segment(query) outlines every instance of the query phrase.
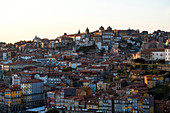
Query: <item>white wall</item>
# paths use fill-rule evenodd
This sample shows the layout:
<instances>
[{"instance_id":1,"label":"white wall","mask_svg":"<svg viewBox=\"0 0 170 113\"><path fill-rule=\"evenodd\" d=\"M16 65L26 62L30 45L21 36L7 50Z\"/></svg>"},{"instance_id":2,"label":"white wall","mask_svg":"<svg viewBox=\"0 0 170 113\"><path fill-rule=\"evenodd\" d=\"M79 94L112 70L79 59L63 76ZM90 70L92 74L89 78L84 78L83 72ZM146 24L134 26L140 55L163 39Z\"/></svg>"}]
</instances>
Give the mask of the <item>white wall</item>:
<instances>
[{"instance_id":1,"label":"white wall","mask_svg":"<svg viewBox=\"0 0 170 113\"><path fill-rule=\"evenodd\" d=\"M165 49L165 61L170 61L170 49Z\"/></svg>"},{"instance_id":2,"label":"white wall","mask_svg":"<svg viewBox=\"0 0 170 113\"><path fill-rule=\"evenodd\" d=\"M160 60L158 59L164 60L165 58L165 52L164 51L162 52L152 52L152 59L155 60Z\"/></svg>"},{"instance_id":3,"label":"white wall","mask_svg":"<svg viewBox=\"0 0 170 113\"><path fill-rule=\"evenodd\" d=\"M81 65L81 61L80 63L71 63L71 67L73 68L77 68L77 66Z\"/></svg>"}]
</instances>

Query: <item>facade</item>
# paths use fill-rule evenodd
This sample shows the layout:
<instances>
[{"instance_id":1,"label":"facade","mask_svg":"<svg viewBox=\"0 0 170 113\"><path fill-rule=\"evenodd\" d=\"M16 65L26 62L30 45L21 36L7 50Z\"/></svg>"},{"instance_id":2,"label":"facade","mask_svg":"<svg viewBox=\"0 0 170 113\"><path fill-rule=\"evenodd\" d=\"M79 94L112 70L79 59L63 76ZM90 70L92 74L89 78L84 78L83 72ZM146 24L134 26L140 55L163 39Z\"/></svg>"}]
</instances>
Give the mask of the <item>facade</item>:
<instances>
[{"instance_id":1,"label":"facade","mask_svg":"<svg viewBox=\"0 0 170 113\"><path fill-rule=\"evenodd\" d=\"M99 110L98 108L98 110L104 113L113 113L113 101L114 103L113 98L114 97L106 96L107 95L99 97L98 102L99 100L98 105Z\"/></svg>"},{"instance_id":2,"label":"facade","mask_svg":"<svg viewBox=\"0 0 170 113\"><path fill-rule=\"evenodd\" d=\"M97 85L94 83L92 83L88 85L92 90L92 93L95 93L97 90Z\"/></svg>"},{"instance_id":3,"label":"facade","mask_svg":"<svg viewBox=\"0 0 170 113\"><path fill-rule=\"evenodd\" d=\"M136 95L132 96L128 95L127 96L117 97L114 101L114 113L128 113L126 112L131 113L154 113L154 98L153 96L145 95L141 96L143 95Z\"/></svg>"},{"instance_id":4,"label":"facade","mask_svg":"<svg viewBox=\"0 0 170 113\"><path fill-rule=\"evenodd\" d=\"M155 113L169 113L170 111L170 102L168 101L159 100L155 100L154 102L155 106L154 109L155 107Z\"/></svg>"},{"instance_id":5,"label":"facade","mask_svg":"<svg viewBox=\"0 0 170 113\"><path fill-rule=\"evenodd\" d=\"M36 79L37 80L32 79L31 80L27 80L21 83L21 87L23 98L23 107L26 108L32 108L42 106L45 104L44 85L42 80Z\"/></svg>"},{"instance_id":6,"label":"facade","mask_svg":"<svg viewBox=\"0 0 170 113\"><path fill-rule=\"evenodd\" d=\"M53 108L56 104L55 101L55 95L56 97L54 90L53 92L51 91L49 92L47 92L46 104L45 105L47 109Z\"/></svg>"},{"instance_id":7,"label":"facade","mask_svg":"<svg viewBox=\"0 0 170 113\"><path fill-rule=\"evenodd\" d=\"M143 42L141 50L142 49L143 50L151 48L164 48L164 46L163 37L161 36L159 36L158 41L154 38L156 37L145 37Z\"/></svg>"},{"instance_id":8,"label":"facade","mask_svg":"<svg viewBox=\"0 0 170 113\"><path fill-rule=\"evenodd\" d=\"M165 60L165 55L166 57L165 50L164 48L158 48L152 49L154 48L150 49L146 49L141 51L141 58L145 59L147 61L152 61L161 60Z\"/></svg>"},{"instance_id":9,"label":"facade","mask_svg":"<svg viewBox=\"0 0 170 113\"><path fill-rule=\"evenodd\" d=\"M35 56L34 54L22 54L18 56L18 59L21 60L25 61L26 60L31 60L36 57Z\"/></svg>"},{"instance_id":10,"label":"facade","mask_svg":"<svg viewBox=\"0 0 170 113\"><path fill-rule=\"evenodd\" d=\"M144 77L144 81L148 88L151 88L156 87L157 84L162 84L164 81L164 76L160 75L156 76L157 75L150 76L152 75L147 75Z\"/></svg>"},{"instance_id":11,"label":"facade","mask_svg":"<svg viewBox=\"0 0 170 113\"><path fill-rule=\"evenodd\" d=\"M61 51L68 50L72 50L73 48L74 38L66 35L62 35L64 36L58 37L59 41L60 42L56 44L55 48L60 50Z\"/></svg>"},{"instance_id":12,"label":"facade","mask_svg":"<svg viewBox=\"0 0 170 113\"><path fill-rule=\"evenodd\" d=\"M96 100L91 100L87 101L86 105L86 109L91 112L93 113L94 112L98 110L98 101Z\"/></svg>"},{"instance_id":13,"label":"facade","mask_svg":"<svg viewBox=\"0 0 170 113\"><path fill-rule=\"evenodd\" d=\"M170 47L169 47L165 49L165 62L168 64L170 64Z\"/></svg>"},{"instance_id":14,"label":"facade","mask_svg":"<svg viewBox=\"0 0 170 113\"><path fill-rule=\"evenodd\" d=\"M162 51L155 52L157 51L153 52L152 53L152 60L165 60L165 54L164 50Z\"/></svg>"},{"instance_id":15,"label":"facade","mask_svg":"<svg viewBox=\"0 0 170 113\"><path fill-rule=\"evenodd\" d=\"M6 71L19 70L23 69L25 67L30 66L34 66L36 65L32 63L22 62L14 62L12 63L4 64L3 66L3 70Z\"/></svg>"},{"instance_id":16,"label":"facade","mask_svg":"<svg viewBox=\"0 0 170 113\"><path fill-rule=\"evenodd\" d=\"M5 111L10 112L14 112L15 111L19 112L22 108L22 101L21 90L18 85L14 85L10 87L6 89L5 88L4 95L4 99Z\"/></svg>"}]
</instances>

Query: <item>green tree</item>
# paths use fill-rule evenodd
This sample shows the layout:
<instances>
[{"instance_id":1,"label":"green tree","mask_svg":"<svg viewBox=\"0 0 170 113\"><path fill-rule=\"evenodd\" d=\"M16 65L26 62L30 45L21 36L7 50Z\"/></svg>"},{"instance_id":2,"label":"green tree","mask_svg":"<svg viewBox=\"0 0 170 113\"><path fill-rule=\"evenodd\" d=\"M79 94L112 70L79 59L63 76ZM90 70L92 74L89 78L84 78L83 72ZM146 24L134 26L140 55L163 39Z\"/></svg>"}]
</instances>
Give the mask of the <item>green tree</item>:
<instances>
[{"instance_id":1,"label":"green tree","mask_svg":"<svg viewBox=\"0 0 170 113\"><path fill-rule=\"evenodd\" d=\"M7 71L3 71L4 76L6 73L7 75Z\"/></svg>"},{"instance_id":2,"label":"green tree","mask_svg":"<svg viewBox=\"0 0 170 113\"><path fill-rule=\"evenodd\" d=\"M144 64L145 60L143 58L139 58L134 60L136 61L134 62Z\"/></svg>"},{"instance_id":3,"label":"green tree","mask_svg":"<svg viewBox=\"0 0 170 113\"><path fill-rule=\"evenodd\" d=\"M64 68L63 71L65 72L72 71L72 68L70 67L66 68Z\"/></svg>"},{"instance_id":4,"label":"green tree","mask_svg":"<svg viewBox=\"0 0 170 113\"><path fill-rule=\"evenodd\" d=\"M103 47L100 52L101 55L103 55L105 51L105 49Z\"/></svg>"},{"instance_id":5,"label":"green tree","mask_svg":"<svg viewBox=\"0 0 170 113\"><path fill-rule=\"evenodd\" d=\"M119 49L121 49L120 43L118 46Z\"/></svg>"},{"instance_id":6,"label":"green tree","mask_svg":"<svg viewBox=\"0 0 170 113\"><path fill-rule=\"evenodd\" d=\"M16 70L13 68L10 70L13 72Z\"/></svg>"},{"instance_id":7,"label":"green tree","mask_svg":"<svg viewBox=\"0 0 170 113\"><path fill-rule=\"evenodd\" d=\"M59 113L59 111L55 109L51 109L46 112L47 113Z\"/></svg>"},{"instance_id":8,"label":"green tree","mask_svg":"<svg viewBox=\"0 0 170 113\"><path fill-rule=\"evenodd\" d=\"M131 82L134 83L135 79L131 79Z\"/></svg>"},{"instance_id":9,"label":"green tree","mask_svg":"<svg viewBox=\"0 0 170 113\"><path fill-rule=\"evenodd\" d=\"M156 63L161 64L165 64L165 60L158 59L160 60L156 60Z\"/></svg>"},{"instance_id":10,"label":"green tree","mask_svg":"<svg viewBox=\"0 0 170 113\"><path fill-rule=\"evenodd\" d=\"M131 64L130 69L130 70L134 70L135 69Z\"/></svg>"},{"instance_id":11,"label":"green tree","mask_svg":"<svg viewBox=\"0 0 170 113\"><path fill-rule=\"evenodd\" d=\"M165 76L170 76L170 72L168 72L163 75Z\"/></svg>"},{"instance_id":12,"label":"green tree","mask_svg":"<svg viewBox=\"0 0 170 113\"><path fill-rule=\"evenodd\" d=\"M152 70L156 69L157 67L157 65L152 65Z\"/></svg>"},{"instance_id":13,"label":"green tree","mask_svg":"<svg viewBox=\"0 0 170 113\"><path fill-rule=\"evenodd\" d=\"M165 74L165 71L161 70L158 71L159 76L161 74Z\"/></svg>"},{"instance_id":14,"label":"green tree","mask_svg":"<svg viewBox=\"0 0 170 113\"><path fill-rule=\"evenodd\" d=\"M147 70L148 69L148 65L143 65L143 70Z\"/></svg>"},{"instance_id":15,"label":"green tree","mask_svg":"<svg viewBox=\"0 0 170 113\"><path fill-rule=\"evenodd\" d=\"M140 70L143 70L143 66L141 64L140 66Z\"/></svg>"}]
</instances>

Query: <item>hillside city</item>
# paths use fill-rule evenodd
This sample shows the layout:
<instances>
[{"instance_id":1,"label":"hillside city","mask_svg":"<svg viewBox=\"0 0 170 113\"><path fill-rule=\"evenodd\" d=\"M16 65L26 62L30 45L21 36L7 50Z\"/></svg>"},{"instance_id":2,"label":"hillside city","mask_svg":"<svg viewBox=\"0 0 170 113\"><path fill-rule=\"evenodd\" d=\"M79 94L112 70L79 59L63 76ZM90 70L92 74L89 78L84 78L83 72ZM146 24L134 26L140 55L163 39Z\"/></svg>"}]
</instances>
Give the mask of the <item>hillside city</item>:
<instances>
[{"instance_id":1,"label":"hillside city","mask_svg":"<svg viewBox=\"0 0 170 113\"><path fill-rule=\"evenodd\" d=\"M70 34L64 33L63 35L53 39L47 38L42 38L38 36L32 37L32 40L27 41L23 40L13 43L0 42L0 113L51 113L48 111L54 111L57 113L170 113L170 32L158 30L148 34L148 31L141 31L132 29L120 30L113 29L110 26L105 29L102 25L98 30L92 31L88 28L82 32L80 30L74 34Z\"/></svg>"}]
</instances>

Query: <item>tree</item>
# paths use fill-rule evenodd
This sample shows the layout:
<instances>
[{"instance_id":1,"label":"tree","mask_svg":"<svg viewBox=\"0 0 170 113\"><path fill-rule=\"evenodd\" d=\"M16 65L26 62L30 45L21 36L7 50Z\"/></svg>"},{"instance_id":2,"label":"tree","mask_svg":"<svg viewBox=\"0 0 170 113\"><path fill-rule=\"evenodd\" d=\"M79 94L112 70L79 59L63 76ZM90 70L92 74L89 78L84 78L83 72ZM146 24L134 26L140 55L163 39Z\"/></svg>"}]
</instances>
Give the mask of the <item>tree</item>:
<instances>
[{"instance_id":1,"label":"tree","mask_svg":"<svg viewBox=\"0 0 170 113\"><path fill-rule=\"evenodd\" d=\"M120 43L118 46L118 49L121 49Z\"/></svg>"},{"instance_id":2,"label":"tree","mask_svg":"<svg viewBox=\"0 0 170 113\"><path fill-rule=\"evenodd\" d=\"M143 66L141 64L140 66L140 70L143 70Z\"/></svg>"},{"instance_id":3,"label":"tree","mask_svg":"<svg viewBox=\"0 0 170 113\"><path fill-rule=\"evenodd\" d=\"M47 113L59 113L59 111L55 109L51 109L46 112Z\"/></svg>"},{"instance_id":4,"label":"tree","mask_svg":"<svg viewBox=\"0 0 170 113\"><path fill-rule=\"evenodd\" d=\"M134 70L135 69L131 64L130 69L130 70Z\"/></svg>"},{"instance_id":5,"label":"tree","mask_svg":"<svg viewBox=\"0 0 170 113\"><path fill-rule=\"evenodd\" d=\"M160 100L165 99L169 97L169 95L168 95L170 90L170 86L166 85L161 85L157 86L153 91L152 89L149 93L153 95L154 97L154 99Z\"/></svg>"},{"instance_id":6,"label":"tree","mask_svg":"<svg viewBox=\"0 0 170 113\"><path fill-rule=\"evenodd\" d=\"M157 67L157 65L152 65L152 70L155 70Z\"/></svg>"},{"instance_id":7,"label":"tree","mask_svg":"<svg viewBox=\"0 0 170 113\"><path fill-rule=\"evenodd\" d=\"M65 72L72 71L72 68L70 67L66 68L64 68L63 71Z\"/></svg>"},{"instance_id":8,"label":"tree","mask_svg":"<svg viewBox=\"0 0 170 113\"><path fill-rule=\"evenodd\" d=\"M3 73L5 76L7 73L7 71L4 70Z\"/></svg>"},{"instance_id":9,"label":"tree","mask_svg":"<svg viewBox=\"0 0 170 113\"><path fill-rule=\"evenodd\" d=\"M165 64L165 60L158 59L160 60L156 60L156 63L161 64Z\"/></svg>"},{"instance_id":10,"label":"tree","mask_svg":"<svg viewBox=\"0 0 170 113\"><path fill-rule=\"evenodd\" d=\"M134 60L136 61L134 62L144 64L145 60L142 58L138 58Z\"/></svg>"},{"instance_id":11,"label":"tree","mask_svg":"<svg viewBox=\"0 0 170 113\"><path fill-rule=\"evenodd\" d=\"M170 76L170 72L168 72L163 75L165 76Z\"/></svg>"},{"instance_id":12,"label":"tree","mask_svg":"<svg viewBox=\"0 0 170 113\"><path fill-rule=\"evenodd\" d=\"M134 83L135 79L131 79L131 83Z\"/></svg>"},{"instance_id":13,"label":"tree","mask_svg":"<svg viewBox=\"0 0 170 113\"><path fill-rule=\"evenodd\" d=\"M16 70L13 68L10 70L13 72Z\"/></svg>"},{"instance_id":14,"label":"tree","mask_svg":"<svg viewBox=\"0 0 170 113\"><path fill-rule=\"evenodd\" d=\"M159 76L161 74L165 74L165 71L161 70L158 71Z\"/></svg>"},{"instance_id":15,"label":"tree","mask_svg":"<svg viewBox=\"0 0 170 113\"><path fill-rule=\"evenodd\" d=\"M154 70L150 70L150 75L154 75L158 73Z\"/></svg>"},{"instance_id":16,"label":"tree","mask_svg":"<svg viewBox=\"0 0 170 113\"><path fill-rule=\"evenodd\" d=\"M118 75L119 75L123 72L121 70L117 70Z\"/></svg>"},{"instance_id":17,"label":"tree","mask_svg":"<svg viewBox=\"0 0 170 113\"><path fill-rule=\"evenodd\" d=\"M107 77L106 80L108 82L112 82L113 78L111 77Z\"/></svg>"},{"instance_id":18,"label":"tree","mask_svg":"<svg viewBox=\"0 0 170 113\"><path fill-rule=\"evenodd\" d=\"M103 55L105 51L105 49L103 47L100 52L101 55Z\"/></svg>"}]
</instances>

